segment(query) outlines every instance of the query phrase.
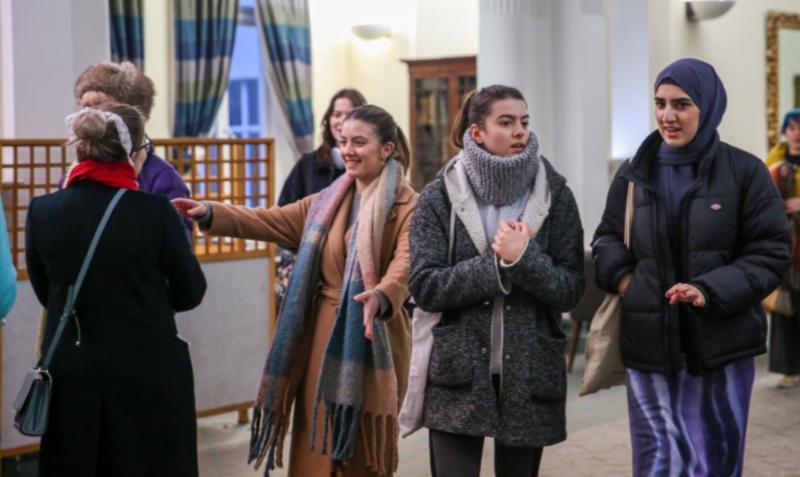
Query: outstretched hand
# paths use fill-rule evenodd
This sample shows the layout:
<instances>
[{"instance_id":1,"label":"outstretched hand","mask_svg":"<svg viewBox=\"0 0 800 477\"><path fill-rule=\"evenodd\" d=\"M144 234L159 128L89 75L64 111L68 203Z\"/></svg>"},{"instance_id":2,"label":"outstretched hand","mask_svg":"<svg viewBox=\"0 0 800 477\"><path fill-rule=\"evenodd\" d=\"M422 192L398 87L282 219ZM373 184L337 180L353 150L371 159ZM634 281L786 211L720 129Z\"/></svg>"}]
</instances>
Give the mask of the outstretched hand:
<instances>
[{"instance_id":1,"label":"outstretched hand","mask_svg":"<svg viewBox=\"0 0 800 477\"><path fill-rule=\"evenodd\" d=\"M208 206L200 202L191 199L183 198L175 198L170 201L180 216L193 220L197 220L205 216L208 211Z\"/></svg>"},{"instance_id":2,"label":"outstretched hand","mask_svg":"<svg viewBox=\"0 0 800 477\"><path fill-rule=\"evenodd\" d=\"M366 338L371 340L373 335L373 321L375 317L380 309L380 300L376 292L372 290L357 294L353 299L363 304L363 322L365 330L364 334Z\"/></svg>"}]
</instances>

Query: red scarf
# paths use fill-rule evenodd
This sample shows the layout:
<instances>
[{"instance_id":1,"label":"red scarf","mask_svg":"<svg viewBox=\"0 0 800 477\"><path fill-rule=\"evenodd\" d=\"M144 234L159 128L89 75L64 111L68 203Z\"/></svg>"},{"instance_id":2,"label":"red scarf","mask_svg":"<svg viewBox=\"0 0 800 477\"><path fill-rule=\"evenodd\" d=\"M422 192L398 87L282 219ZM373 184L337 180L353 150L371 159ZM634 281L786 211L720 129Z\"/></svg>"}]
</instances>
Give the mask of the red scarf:
<instances>
[{"instance_id":1,"label":"red scarf","mask_svg":"<svg viewBox=\"0 0 800 477\"><path fill-rule=\"evenodd\" d=\"M87 180L101 183L110 187L119 188L126 188L132 190L138 190L139 185L136 179L136 173L134 168L129 161L105 162L89 159L83 159L72 166L67 173L64 183L64 188L69 187L75 181Z\"/></svg>"}]
</instances>

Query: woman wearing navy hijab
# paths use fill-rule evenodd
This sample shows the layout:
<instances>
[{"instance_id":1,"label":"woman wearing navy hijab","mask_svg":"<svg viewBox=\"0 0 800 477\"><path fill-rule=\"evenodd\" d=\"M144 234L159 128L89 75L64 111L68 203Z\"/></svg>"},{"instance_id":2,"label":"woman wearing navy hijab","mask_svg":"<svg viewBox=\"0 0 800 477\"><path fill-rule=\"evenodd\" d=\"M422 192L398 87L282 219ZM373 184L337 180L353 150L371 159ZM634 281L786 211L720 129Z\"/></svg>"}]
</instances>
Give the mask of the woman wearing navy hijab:
<instances>
[{"instance_id":1,"label":"woman wearing navy hijab","mask_svg":"<svg viewBox=\"0 0 800 477\"><path fill-rule=\"evenodd\" d=\"M605 211L593 241L597 283L603 290L622 295L621 350L628 377L628 401L634 476L709 475L739 476L742 472L746 425L755 370L753 357L765 352L766 320L760 303L778 284L787 267L791 242L782 202L762 160L720 140L717 130L725 111L727 101L724 86L711 65L695 59L681 59L664 68L655 81L655 115L658 128L642 144L634 157L622 165L610 187ZM628 184L634 183L634 208L630 251L623 243L624 215Z\"/></svg>"}]
</instances>

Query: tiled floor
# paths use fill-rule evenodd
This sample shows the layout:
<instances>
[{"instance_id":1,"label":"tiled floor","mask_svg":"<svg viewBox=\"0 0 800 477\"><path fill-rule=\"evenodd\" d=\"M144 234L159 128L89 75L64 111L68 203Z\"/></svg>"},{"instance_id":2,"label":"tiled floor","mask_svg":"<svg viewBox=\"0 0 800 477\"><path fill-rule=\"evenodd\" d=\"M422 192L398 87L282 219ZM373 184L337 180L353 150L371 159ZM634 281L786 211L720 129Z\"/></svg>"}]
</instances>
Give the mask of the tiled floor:
<instances>
[{"instance_id":1,"label":"tiled floor","mask_svg":"<svg viewBox=\"0 0 800 477\"><path fill-rule=\"evenodd\" d=\"M578 359L579 363L570 378L567 410L569 438L563 443L545 449L540 475L544 477L579 476L630 476L630 447L625 400L625 389L621 387L578 399L576 392L580 382L582 359ZM800 387L790 390L778 390L773 387L779 376L766 373L763 357L759 363L750 416L744 475L748 477L800 477ZM249 426L237 426L235 413L203 419L200 425L200 455L201 477L238 477L261 476L262 472L249 469L245 462L249 438ZM400 463L397 477L420 477L429 475L428 462L427 433L423 430L400 442ZM488 441L484 451L483 476L493 476L492 446ZM279 469L271 475L282 477L286 476L285 469Z\"/></svg>"}]
</instances>

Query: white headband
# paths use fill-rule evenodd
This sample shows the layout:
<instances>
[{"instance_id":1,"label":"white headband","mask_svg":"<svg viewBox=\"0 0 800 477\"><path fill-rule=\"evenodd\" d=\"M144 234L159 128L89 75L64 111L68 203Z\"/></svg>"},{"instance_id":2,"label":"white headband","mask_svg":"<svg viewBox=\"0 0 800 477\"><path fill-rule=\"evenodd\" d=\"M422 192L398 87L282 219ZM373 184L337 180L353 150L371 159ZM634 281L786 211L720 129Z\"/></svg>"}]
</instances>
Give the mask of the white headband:
<instances>
[{"instance_id":1,"label":"white headband","mask_svg":"<svg viewBox=\"0 0 800 477\"><path fill-rule=\"evenodd\" d=\"M65 118L65 122L71 137L70 139L75 136L73 125L75 119L82 114L89 112L98 114L104 119L104 123L113 122L115 126L121 143L127 154L130 155L133 148L131 137L129 130L120 116L112 112L99 110L92 108L84 107L78 112L70 114Z\"/></svg>"}]
</instances>

